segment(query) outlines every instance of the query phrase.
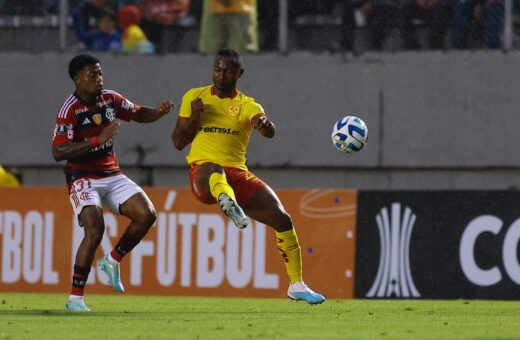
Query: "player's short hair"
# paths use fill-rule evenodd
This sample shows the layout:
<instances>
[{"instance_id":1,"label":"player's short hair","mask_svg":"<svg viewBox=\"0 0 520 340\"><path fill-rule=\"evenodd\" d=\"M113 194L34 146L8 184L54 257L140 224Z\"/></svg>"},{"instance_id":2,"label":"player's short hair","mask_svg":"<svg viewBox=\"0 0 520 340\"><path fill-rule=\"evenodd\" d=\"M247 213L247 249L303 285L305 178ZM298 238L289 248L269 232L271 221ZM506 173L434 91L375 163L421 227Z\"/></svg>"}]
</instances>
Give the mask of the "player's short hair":
<instances>
[{"instance_id":1,"label":"player's short hair","mask_svg":"<svg viewBox=\"0 0 520 340\"><path fill-rule=\"evenodd\" d=\"M240 54L234 50L229 48L224 48L217 52L216 57L219 56L229 58L234 60L238 67L239 66L241 69L243 65L242 61L242 58Z\"/></svg>"},{"instance_id":2,"label":"player's short hair","mask_svg":"<svg viewBox=\"0 0 520 340\"><path fill-rule=\"evenodd\" d=\"M83 54L75 56L71 61L70 61L68 69L69 75L71 79L74 79L75 75L86 66L95 64L100 63L98 59L88 54Z\"/></svg>"}]
</instances>

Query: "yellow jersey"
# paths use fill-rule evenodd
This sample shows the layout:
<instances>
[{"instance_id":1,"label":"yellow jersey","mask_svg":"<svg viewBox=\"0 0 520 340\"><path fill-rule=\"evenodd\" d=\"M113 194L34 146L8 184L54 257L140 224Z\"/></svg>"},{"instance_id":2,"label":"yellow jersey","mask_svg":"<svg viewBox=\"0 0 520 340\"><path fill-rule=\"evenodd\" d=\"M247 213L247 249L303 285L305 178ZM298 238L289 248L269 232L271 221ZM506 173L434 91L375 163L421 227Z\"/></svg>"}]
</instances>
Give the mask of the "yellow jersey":
<instances>
[{"instance_id":1,"label":"yellow jersey","mask_svg":"<svg viewBox=\"0 0 520 340\"><path fill-rule=\"evenodd\" d=\"M259 114L265 114L261 105L255 102L254 98L245 95L237 90L232 98L220 98L214 92L214 87L210 86L190 89L183 97L179 113L179 117L187 118L191 116L191 102L199 97L206 106L199 121L199 130L191 144L190 151L186 158L188 164L201 164L207 162L213 162L223 166L232 167L247 170L246 161L246 154L252 129L252 118Z\"/></svg>"}]
</instances>

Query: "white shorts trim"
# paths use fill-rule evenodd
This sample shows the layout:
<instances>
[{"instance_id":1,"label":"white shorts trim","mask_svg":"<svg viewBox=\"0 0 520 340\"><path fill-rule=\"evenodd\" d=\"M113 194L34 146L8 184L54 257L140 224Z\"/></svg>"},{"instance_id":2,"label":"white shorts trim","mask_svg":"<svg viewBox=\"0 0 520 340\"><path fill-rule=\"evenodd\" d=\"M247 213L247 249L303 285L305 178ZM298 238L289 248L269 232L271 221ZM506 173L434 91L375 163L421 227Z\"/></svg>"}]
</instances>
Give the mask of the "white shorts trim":
<instances>
[{"instance_id":1,"label":"white shorts trim","mask_svg":"<svg viewBox=\"0 0 520 340\"><path fill-rule=\"evenodd\" d=\"M120 214L119 207L131 197L137 193L141 193L146 196L143 190L134 182L125 175L117 175L98 179L88 178L80 178L71 183L69 197L74 212L78 217L84 207L93 205L102 208L106 208L116 214Z\"/></svg>"}]
</instances>

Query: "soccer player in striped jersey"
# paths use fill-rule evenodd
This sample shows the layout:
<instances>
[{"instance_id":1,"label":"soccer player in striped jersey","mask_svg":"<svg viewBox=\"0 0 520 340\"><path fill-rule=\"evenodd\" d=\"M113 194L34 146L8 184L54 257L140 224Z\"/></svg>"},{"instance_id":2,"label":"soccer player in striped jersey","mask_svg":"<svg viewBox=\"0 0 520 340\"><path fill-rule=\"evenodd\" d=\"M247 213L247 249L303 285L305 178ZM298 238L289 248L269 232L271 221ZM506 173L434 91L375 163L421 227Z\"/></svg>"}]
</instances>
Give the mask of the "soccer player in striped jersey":
<instances>
[{"instance_id":1,"label":"soccer player in striped jersey","mask_svg":"<svg viewBox=\"0 0 520 340\"><path fill-rule=\"evenodd\" d=\"M301 250L292 220L275 193L265 182L249 171L246 165L246 150L252 130L257 130L263 137L272 138L275 134L275 124L266 117L263 107L250 97L237 90L237 82L244 72L240 55L231 49L224 49L217 53L213 67L213 85L190 89L183 97L178 119L172 135L173 143L179 151L191 143L187 161L190 166L189 175L192 191L196 198L206 204L218 203L223 213L233 220L236 226L241 229L247 227L248 221L246 215L273 228L276 233L277 247L285 264L290 283L287 295L294 300L302 300L312 304L318 304L326 301L324 296L311 290L303 281L302 272Z\"/></svg>"},{"instance_id":2,"label":"soccer player in striped jersey","mask_svg":"<svg viewBox=\"0 0 520 340\"><path fill-rule=\"evenodd\" d=\"M67 160L64 170L71 203L80 225L84 228L84 237L77 251L75 259L71 293L65 307L67 311L81 312L90 311L83 299L84 289L96 251L102 239L105 227L102 206L114 212L130 218L130 223L113 250L99 260L98 265L107 274L109 285L117 292L125 292L120 277L119 263L143 238L156 219L156 214L152 203L140 187L121 172L113 147L113 138L118 132L120 124L119 120L147 123L156 121L171 110L175 104L169 100L160 100L155 109L133 103L115 91L105 90L103 86L103 75L99 60L89 55L77 55L69 62L69 75L75 86L75 91L66 100L59 111L53 137L52 150L55 161Z\"/></svg>"}]
</instances>

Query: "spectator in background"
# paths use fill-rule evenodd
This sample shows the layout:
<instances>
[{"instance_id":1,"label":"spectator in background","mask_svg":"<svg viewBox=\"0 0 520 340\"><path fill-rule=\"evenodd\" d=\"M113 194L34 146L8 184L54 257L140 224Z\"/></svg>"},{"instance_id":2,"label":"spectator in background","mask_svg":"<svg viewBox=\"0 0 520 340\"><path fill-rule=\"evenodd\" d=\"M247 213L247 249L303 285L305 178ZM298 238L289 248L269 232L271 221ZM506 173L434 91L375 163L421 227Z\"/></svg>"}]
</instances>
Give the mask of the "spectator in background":
<instances>
[{"instance_id":1,"label":"spectator in background","mask_svg":"<svg viewBox=\"0 0 520 340\"><path fill-rule=\"evenodd\" d=\"M81 24L85 31L89 32L94 30L98 30L99 26L99 21L104 13L108 10L117 11L117 4L112 1L104 0L88 0L83 3L76 9L72 6L71 11L72 13L79 12L79 16L81 19Z\"/></svg>"},{"instance_id":2,"label":"spectator in background","mask_svg":"<svg viewBox=\"0 0 520 340\"><path fill-rule=\"evenodd\" d=\"M443 49L447 30L451 22L452 14L452 4L453 0L407 0L402 7L400 13L400 31L403 41L403 47L406 49L420 49L421 45L417 39L416 32L417 21L423 23L428 29L429 48L434 49Z\"/></svg>"},{"instance_id":3,"label":"spectator in background","mask_svg":"<svg viewBox=\"0 0 520 340\"><path fill-rule=\"evenodd\" d=\"M148 39L154 44L156 52L160 54L167 53L164 42L164 35L165 29L173 26L179 17L186 16L189 10L190 4L190 0L141 0L139 4L143 18L141 26ZM180 37L174 36L172 43L174 51Z\"/></svg>"},{"instance_id":4,"label":"spectator in background","mask_svg":"<svg viewBox=\"0 0 520 340\"><path fill-rule=\"evenodd\" d=\"M141 13L139 8L135 5L125 5L118 12L118 17L120 26L123 32L122 35L122 52L127 53L150 54L154 53L154 46L147 38L145 34L139 25L141 21Z\"/></svg>"},{"instance_id":5,"label":"spectator in background","mask_svg":"<svg viewBox=\"0 0 520 340\"><path fill-rule=\"evenodd\" d=\"M451 39L452 43L452 47L459 49L464 49L469 47L469 37L470 33L476 26L476 24L483 26L483 40L486 47L492 49L497 49L501 47L501 41L500 36L504 26L504 4L503 0L455 0L454 14Z\"/></svg>"},{"instance_id":6,"label":"spectator in background","mask_svg":"<svg viewBox=\"0 0 520 340\"><path fill-rule=\"evenodd\" d=\"M0 165L0 187L11 187L9 188L20 187L22 184L22 179L18 172L12 169L6 170L8 169L6 169Z\"/></svg>"},{"instance_id":7,"label":"spectator in background","mask_svg":"<svg viewBox=\"0 0 520 340\"><path fill-rule=\"evenodd\" d=\"M395 26L395 22L398 17L399 11L399 0L343 0L342 19L342 30L343 34L342 43L343 50L352 50L354 42L354 30L356 26L363 26L365 21L369 26L371 33L371 47L377 50L382 50L386 37Z\"/></svg>"},{"instance_id":8,"label":"spectator in background","mask_svg":"<svg viewBox=\"0 0 520 340\"><path fill-rule=\"evenodd\" d=\"M204 54L213 54L224 48L231 48L239 53L250 52L258 52L259 48L258 45L257 5L256 0L204 0L203 5L199 45L199 51Z\"/></svg>"},{"instance_id":9,"label":"spectator in background","mask_svg":"<svg viewBox=\"0 0 520 340\"><path fill-rule=\"evenodd\" d=\"M97 30L87 31L83 26L83 21L79 11L76 11L73 15L74 26L78 39L84 44L86 49L90 51L109 52L121 52L121 42L122 38L121 34L117 29L117 21L114 13L107 8L106 8L99 18Z\"/></svg>"}]
</instances>

